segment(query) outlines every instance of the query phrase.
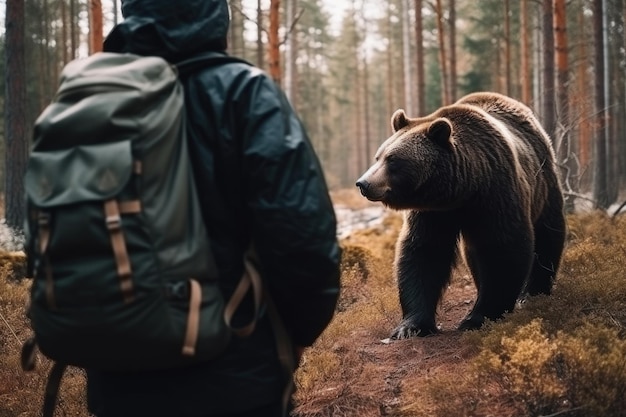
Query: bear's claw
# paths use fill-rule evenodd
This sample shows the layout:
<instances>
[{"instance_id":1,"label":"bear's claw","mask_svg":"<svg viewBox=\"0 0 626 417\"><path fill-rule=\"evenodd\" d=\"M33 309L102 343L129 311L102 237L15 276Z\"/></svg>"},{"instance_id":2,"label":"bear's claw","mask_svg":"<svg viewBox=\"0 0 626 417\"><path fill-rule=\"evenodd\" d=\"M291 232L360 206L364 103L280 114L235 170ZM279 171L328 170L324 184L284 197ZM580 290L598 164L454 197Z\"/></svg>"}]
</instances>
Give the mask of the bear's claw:
<instances>
[{"instance_id":1,"label":"bear's claw","mask_svg":"<svg viewBox=\"0 0 626 417\"><path fill-rule=\"evenodd\" d=\"M406 339L414 337L424 337L436 334L438 330L433 326L423 326L416 325L409 323L402 323L392 332L391 339L393 340Z\"/></svg>"}]
</instances>

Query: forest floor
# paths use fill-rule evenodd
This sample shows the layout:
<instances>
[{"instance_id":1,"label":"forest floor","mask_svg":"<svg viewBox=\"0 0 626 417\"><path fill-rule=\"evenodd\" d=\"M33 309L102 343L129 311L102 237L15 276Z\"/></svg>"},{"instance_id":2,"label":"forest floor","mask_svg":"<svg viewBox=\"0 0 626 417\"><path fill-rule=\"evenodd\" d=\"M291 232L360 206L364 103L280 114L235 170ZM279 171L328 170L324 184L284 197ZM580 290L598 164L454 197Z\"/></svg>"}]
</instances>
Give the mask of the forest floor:
<instances>
[{"instance_id":1,"label":"forest floor","mask_svg":"<svg viewBox=\"0 0 626 417\"><path fill-rule=\"evenodd\" d=\"M501 322L490 324L480 331L460 332L455 328L472 308L476 295L474 282L463 264L456 268L438 310L439 335L390 342L388 337L401 318L392 265L396 238L403 219L397 212L385 211L383 221L350 232L341 241L344 252L342 267L342 294L336 316L320 339L307 351L297 374L296 417L402 416L427 417L549 417L626 416L626 219L595 212L577 214L568 218L568 240L560 273L552 297L536 297L521 304ZM365 209L369 205L348 192L332 195L336 205Z\"/></svg>"},{"instance_id":2,"label":"forest floor","mask_svg":"<svg viewBox=\"0 0 626 417\"><path fill-rule=\"evenodd\" d=\"M395 246L402 219L400 215L370 203L351 190L332 194L343 225L340 240L343 249L342 272L342 291L335 316L322 336L305 353L295 377L296 385L294 417L359 417L389 416L400 417L626 417L626 216L610 217L597 211L568 217L568 243L553 296L529 299L503 320L479 331L459 332L455 328L471 309L476 296L473 281L464 266L456 268L438 310L440 333L430 337L389 342L388 337L401 318L396 285L392 271ZM38 415L49 363L42 359L35 373L22 373L19 364L19 347L30 332L24 318L29 283L17 280L21 270L19 254L6 252L0 259L0 417L29 417ZM83 373L71 368L62 385L57 415L86 417ZM359 213L354 221L349 212Z\"/></svg>"}]
</instances>

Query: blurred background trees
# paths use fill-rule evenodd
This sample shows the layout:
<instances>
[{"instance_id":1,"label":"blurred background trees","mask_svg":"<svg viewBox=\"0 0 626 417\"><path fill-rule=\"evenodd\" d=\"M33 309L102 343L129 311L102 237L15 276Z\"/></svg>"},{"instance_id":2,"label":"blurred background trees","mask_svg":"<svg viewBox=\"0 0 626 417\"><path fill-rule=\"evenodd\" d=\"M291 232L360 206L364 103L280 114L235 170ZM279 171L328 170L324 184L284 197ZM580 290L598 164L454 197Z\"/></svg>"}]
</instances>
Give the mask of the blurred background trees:
<instances>
[{"instance_id":1,"label":"blurred background trees","mask_svg":"<svg viewBox=\"0 0 626 417\"><path fill-rule=\"evenodd\" d=\"M619 201L626 176L626 44L624 0L276 0L231 0L230 52L264 68L281 85L306 125L332 188L352 187L356 178L365 170L379 144L391 133L389 120L394 110L404 108L411 116L425 115L471 91L492 90L518 98L533 108L552 136L571 208L575 198L592 202L596 207L604 209ZM23 171L21 159L15 156L15 143L30 144L32 123L55 92L60 70L67 61L98 51L101 40L120 17L118 0L5 0L4 26L0 28L0 48L6 58L0 63L3 73L0 100L5 105L1 129L4 160L2 189L7 193L7 203L21 192L15 176ZM24 9L24 21L10 17L18 7ZM17 70L21 53L26 63L24 71ZM14 40L17 33L24 33L23 46ZM25 117L19 116L23 105Z\"/></svg>"}]
</instances>

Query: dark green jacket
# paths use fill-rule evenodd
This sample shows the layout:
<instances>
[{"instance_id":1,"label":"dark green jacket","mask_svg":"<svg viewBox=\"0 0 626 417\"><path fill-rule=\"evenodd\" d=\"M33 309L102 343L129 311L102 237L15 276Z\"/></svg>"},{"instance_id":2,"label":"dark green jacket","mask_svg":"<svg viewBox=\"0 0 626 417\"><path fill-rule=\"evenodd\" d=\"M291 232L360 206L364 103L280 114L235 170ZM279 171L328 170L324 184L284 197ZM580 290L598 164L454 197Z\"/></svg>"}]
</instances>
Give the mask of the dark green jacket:
<instances>
[{"instance_id":1,"label":"dark green jacket","mask_svg":"<svg viewBox=\"0 0 626 417\"><path fill-rule=\"evenodd\" d=\"M231 63L197 70L184 78L191 155L205 219L226 295L233 290L242 272L242 255L252 241L255 245L263 270L263 276L295 345L307 346L313 343L332 318L339 292L340 249L336 237L336 221L322 171L301 123L272 80L262 71L244 63ZM279 401L284 384L268 319L264 316L252 337L234 340L228 351L216 361L174 371L133 374L105 374L88 372L89 401L91 410L102 416L169 416L173 417L200 416L251 409ZM225 0L126 0L121 2L125 20L114 29L105 42L105 50L162 56L174 63L203 52L223 50L228 27L228 8Z\"/></svg>"}]
</instances>

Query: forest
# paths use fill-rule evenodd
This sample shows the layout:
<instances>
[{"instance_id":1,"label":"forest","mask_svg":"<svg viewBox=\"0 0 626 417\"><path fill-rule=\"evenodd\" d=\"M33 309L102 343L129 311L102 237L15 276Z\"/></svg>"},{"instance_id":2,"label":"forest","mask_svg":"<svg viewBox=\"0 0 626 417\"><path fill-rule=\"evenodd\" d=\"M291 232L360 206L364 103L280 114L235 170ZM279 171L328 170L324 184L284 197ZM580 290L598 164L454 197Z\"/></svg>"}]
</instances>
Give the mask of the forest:
<instances>
[{"instance_id":1,"label":"forest","mask_svg":"<svg viewBox=\"0 0 626 417\"><path fill-rule=\"evenodd\" d=\"M343 2L322 0L232 0L229 52L265 69L285 92L304 123L321 160L331 189L349 188L368 165L380 143L390 134L390 118L395 109L404 108L409 116L425 115L469 92L487 90L500 92L518 99L532 107L553 139L570 208L580 202L604 209L619 201L626 170L626 41L625 23L626 7L623 0L353 0ZM0 131L4 137L1 190L6 193L7 224L19 227L22 216L22 177L34 120L55 93L60 70L67 61L98 51L109 29L122 18L118 0L6 0L5 20L0 45L3 53L0 97L4 110Z\"/></svg>"},{"instance_id":2,"label":"forest","mask_svg":"<svg viewBox=\"0 0 626 417\"><path fill-rule=\"evenodd\" d=\"M228 51L264 69L285 92L305 126L324 169L336 210L355 215L376 206L377 220L355 229L351 224L340 231L342 292L333 320L315 344L305 352L295 376L294 417L490 417L625 417L626 411L626 218L622 212L626 187L626 0L230 0L231 16ZM409 116L423 116L474 91L496 91L521 100L533 109L552 138L567 203L567 244L553 295L528 298L502 320L477 331L459 332L455 327L471 308L477 293L468 270L459 264L438 310L438 336L389 342L390 331L401 317L392 263L402 215L360 197L354 183L370 163L378 146L391 134L390 117L396 109L404 108ZM22 344L31 334L25 312L31 280L24 279L25 259L20 246L24 212L22 179L31 142L33 122L55 94L61 69L70 61L98 52L109 30L122 19L119 0L0 0L0 102L2 106L0 153L0 271L0 417L35 416L40 410L50 362L40 354L35 372L21 371L19 353ZM86 416L85 375L79 368L70 368L62 383L56 415Z\"/></svg>"}]
</instances>

